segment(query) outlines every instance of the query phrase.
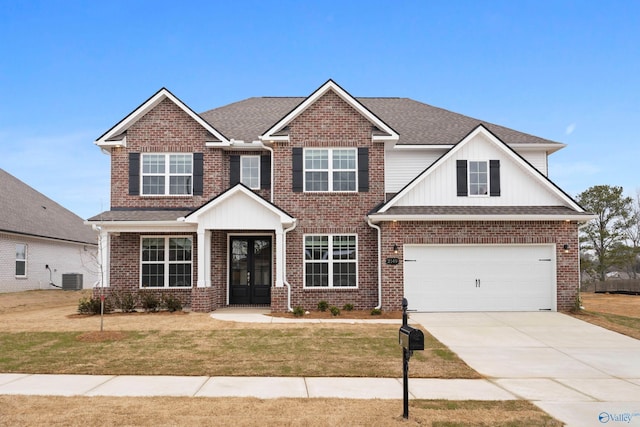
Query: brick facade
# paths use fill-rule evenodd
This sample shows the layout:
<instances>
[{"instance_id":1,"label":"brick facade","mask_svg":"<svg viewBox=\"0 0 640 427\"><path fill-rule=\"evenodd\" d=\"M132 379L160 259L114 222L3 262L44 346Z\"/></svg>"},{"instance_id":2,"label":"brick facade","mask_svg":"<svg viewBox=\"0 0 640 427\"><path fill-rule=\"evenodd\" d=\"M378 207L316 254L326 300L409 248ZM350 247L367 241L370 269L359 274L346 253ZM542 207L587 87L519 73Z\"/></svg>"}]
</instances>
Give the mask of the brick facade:
<instances>
[{"instance_id":1,"label":"brick facade","mask_svg":"<svg viewBox=\"0 0 640 427\"><path fill-rule=\"evenodd\" d=\"M378 232L367 224L367 214L384 200L385 148L384 143L372 142L373 124L333 91L328 91L288 124L289 141L273 143L272 172L273 204L297 220L296 228L286 235L286 279L291 287L275 287L276 230L266 230L273 238L273 286L271 290L271 311L285 311L288 305L313 310L321 299L339 307L348 303L359 309L370 309L378 304L378 256L383 260L390 255L402 259L402 244L555 244L557 248L557 280L558 310L567 310L573 305L578 289L578 241L577 224L558 221L488 222L384 222L380 224L382 254L378 254ZM166 98L127 129L126 147L113 147L111 154L111 209L137 209L168 208L197 209L230 187L230 155L269 155L268 151L241 151L205 146L209 134L197 121L170 100ZM358 192L326 193L293 192L293 149L314 147L339 148L368 148L368 190ZM128 194L129 153L203 153L204 180L202 196L141 196ZM308 234L357 234L357 288L304 288L304 237ZM194 228L189 234L193 239L193 287L188 289L171 289L153 290L159 294L170 293L179 297L185 305L197 311L210 311L228 304L229 234L264 234L265 230L251 230L251 223L245 229L233 230L211 230L211 287L197 287L197 235ZM136 292L140 290L140 236L174 233L120 233L111 237L111 252L110 291L125 290ZM403 293L402 264L388 265L382 263L382 310L400 310ZM256 194L270 201L270 189L256 190ZM391 255L393 244L398 244L400 253ZM563 244L569 244L570 253L562 251Z\"/></svg>"},{"instance_id":2,"label":"brick facade","mask_svg":"<svg viewBox=\"0 0 640 427\"><path fill-rule=\"evenodd\" d=\"M403 244L471 244L475 245L552 244L556 245L557 299L557 310L569 310L573 306L579 290L579 255L578 226L575 222L555 221L525 221L521 222L507 221L478 221L460 222L453 221L449 222L389 222L381 224L382 234L382 259L388 256L403 259ZM382 265L383 309L397 309L401 304L403 296L403 268L401 263L397 265ZM394 243L398 246L398 254L391 254ZM563 248L566 243L569 247L567 253Z\"/></svg>"}]
</instances>

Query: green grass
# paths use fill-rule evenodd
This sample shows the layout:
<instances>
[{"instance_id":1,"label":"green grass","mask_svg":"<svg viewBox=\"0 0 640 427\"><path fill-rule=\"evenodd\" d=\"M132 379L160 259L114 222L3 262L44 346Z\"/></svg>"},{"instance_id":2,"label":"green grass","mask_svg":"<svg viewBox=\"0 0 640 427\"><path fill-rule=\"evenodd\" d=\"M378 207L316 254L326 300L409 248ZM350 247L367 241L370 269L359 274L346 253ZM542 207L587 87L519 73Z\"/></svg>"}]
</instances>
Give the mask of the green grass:
<instances>
[{"instance_id":1,"label":"green grass","mask_svg":"<svg viewBox=\"0 0 640 427\"><path fill-rule=\"evenodd\" d=\"M244 329L201 331L126 331L116 339L97 342L84 342L82 332L40 332L0 333L0 372L87 374L133 375L279 376L402 377L401 349L397 341L397 326L377 325L359 326L343 325L339 327L307 327L280 329ZM478 375L429 334L425 334L425 352L415 352L411 362L411 375L417 377L462 378L477 378Z\"/></svg>"}]
</instances>

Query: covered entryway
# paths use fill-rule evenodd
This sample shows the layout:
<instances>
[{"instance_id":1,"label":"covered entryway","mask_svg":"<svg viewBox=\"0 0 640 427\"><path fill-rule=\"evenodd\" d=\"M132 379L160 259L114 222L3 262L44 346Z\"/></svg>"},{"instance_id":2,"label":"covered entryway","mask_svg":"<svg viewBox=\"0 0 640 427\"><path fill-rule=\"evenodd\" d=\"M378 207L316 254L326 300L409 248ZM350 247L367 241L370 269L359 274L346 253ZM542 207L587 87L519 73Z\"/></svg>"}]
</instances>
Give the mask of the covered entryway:
<instances>
[{"instance_id":1,"label":"covered entryway","mask_svg":"<svg viewBox=\"0 0 640 427\"><path fill-rule=\"evenodd\" d=\"M232 236L229 243L230 253L229 258L230 262L229 269L229 304L270 304L270 298L272 263L272 241L270 236Z\"/></svg>"},{"instance_id":2,"label":"covered entryway","mask_svg":"<svg viewBox=\"0 0 640 427\"><path fill-rule=\"evenodd\" d=\"M404 293L409 302L410 308L420 311L535 311L556 309L556 274L555 249L554 245L405 245L404 250Z\"/></svg>"}]
</instances>

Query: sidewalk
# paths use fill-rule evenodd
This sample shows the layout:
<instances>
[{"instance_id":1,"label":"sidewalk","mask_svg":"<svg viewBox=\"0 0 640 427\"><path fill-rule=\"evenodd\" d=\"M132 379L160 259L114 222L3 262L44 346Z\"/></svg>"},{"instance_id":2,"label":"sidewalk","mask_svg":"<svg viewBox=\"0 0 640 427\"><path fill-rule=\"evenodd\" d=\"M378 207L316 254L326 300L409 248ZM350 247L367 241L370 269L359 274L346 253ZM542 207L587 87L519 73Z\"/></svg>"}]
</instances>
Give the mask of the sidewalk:
<instances>
[{"instance_id":1,"label":"sidewalk","mask_svg":"<svg viewBox=\"0 0 640 427\"><path fill-rule=\"evenodd\" d=\"M13 374L0 374L0 395L100 396L156 397L161 396L206 397L252 397L264 399L275 398L329 398L366 399L402 399L403 393L402 379L388 378L278 377L137 376L78 375ZM411 399L482 400L514 400L518 398L487 380L469 379L415 379L409 378L409 394Z\"/></svg>"}]
</instances>

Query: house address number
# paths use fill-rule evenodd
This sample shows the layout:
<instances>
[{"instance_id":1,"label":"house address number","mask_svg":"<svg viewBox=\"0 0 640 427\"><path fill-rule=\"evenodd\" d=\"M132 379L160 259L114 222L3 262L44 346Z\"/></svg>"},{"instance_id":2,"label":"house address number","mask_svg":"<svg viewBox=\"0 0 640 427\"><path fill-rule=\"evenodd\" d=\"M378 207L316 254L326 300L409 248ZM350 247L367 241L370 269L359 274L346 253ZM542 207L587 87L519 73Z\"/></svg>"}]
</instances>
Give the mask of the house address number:
<instances>
[{"instance_id":1,"label":"house address number","mask_svg":"<svg viewBox=\"0 0 640 427\"><path fill-rule=\"evenodd\" d=\"M399 258L386 258L386 264L391 265L395 265L399 264Z\"/></svg>"}]
</instances>

